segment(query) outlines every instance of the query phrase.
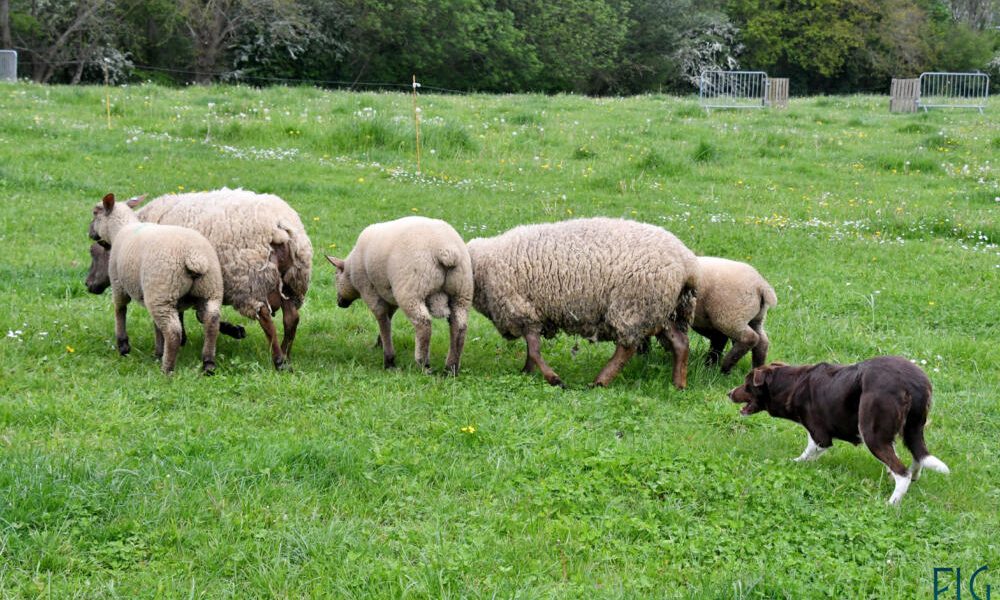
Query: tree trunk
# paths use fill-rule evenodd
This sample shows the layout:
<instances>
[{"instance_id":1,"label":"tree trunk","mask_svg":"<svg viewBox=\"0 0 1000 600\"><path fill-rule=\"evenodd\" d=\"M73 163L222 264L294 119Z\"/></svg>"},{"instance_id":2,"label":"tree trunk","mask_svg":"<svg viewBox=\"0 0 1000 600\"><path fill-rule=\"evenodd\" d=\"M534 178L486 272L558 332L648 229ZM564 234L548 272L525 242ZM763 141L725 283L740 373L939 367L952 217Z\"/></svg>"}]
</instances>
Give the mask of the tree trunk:
<instances>
[{"instance_id":1,"label":"tree trunk","mask_svg":"<svg viewBox=\"0 0 1000 600\"><path fill-rule=\"evenodd\" d=\"M9 15L9 0L0 0L0 46L4 49L8 49L12 48L12 40Z\"/></svg>"}]
</instances>

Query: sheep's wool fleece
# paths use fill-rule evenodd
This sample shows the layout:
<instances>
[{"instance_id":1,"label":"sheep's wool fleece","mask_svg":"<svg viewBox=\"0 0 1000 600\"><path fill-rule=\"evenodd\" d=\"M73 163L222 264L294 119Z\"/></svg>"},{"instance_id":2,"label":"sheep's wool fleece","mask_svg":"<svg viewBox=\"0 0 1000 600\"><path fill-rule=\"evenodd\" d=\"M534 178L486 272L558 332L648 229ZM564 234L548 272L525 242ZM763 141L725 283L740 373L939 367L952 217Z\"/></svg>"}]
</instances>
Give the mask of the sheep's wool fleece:
<instances>
[{"instance_id":1,"label":"sheep's wool fleece","mask_svg":"<svg viewBox=\"0 0 1000 600\"><path fill-rule=\"evenodd\" d=\"M717 257L699 257L698 260L701 271L700 284L694 319L694 327L714 327L721 330L738 332L750 321L755 318L762 318L770 307L774 307L778 302L773 289L754 267L745 263Z\"/></svg>"},{"instance_id":2,"label":"sheep's wool fleece","mask_svg":"<svg viewBox=\"0 0 1000 600\"><path fill-rule=\"evenodd\" d=\"M300 307L308 288L311 274L312 246L298 215L287 203L277 196L236 189L223 188L215 191L166 195L155 199L136 212L142 221L190 227L202 233L215 247L221 265L224 283L224 303L232 306L246 317L255 318L259 309L266 306L268 293L278 289ZM292 264L282 281L277 264L270 259L274 245L286 244L290 251Z\"/></svg>"},{"instance_id":3,"label":"sheep's wool fleece","mask_svg":"<svg viewBox=\"0 0 1000 600\"><path fill-rule=\"evenodd\" d=\"M122 229L116 238L109 259L109 276L114 289L121 290L134 300L152 309L169 307L173 311L181 299L186 296L221 302L223 286L222 276L214 248L203 236L189 229L175 226L160 226L135 223Z\"/></svg>"},{"instance_id":4,"label":"sheep's wool fleece","mask_svg":"<svg viewBox=\"0 0 1000 600\"><path fill-rule=\"evenodd\" d=\"M468 245L473 264L475 286L473 306L490 319L504 337L519 337L532 327L549 338L560 330L601 341L614 341L632 347L677 317L677 308L683 291L697 289L699 271L695 255L673 234L657 226L619 219L591 218L516 227L499 236L472 240Z\"/></svg>"},{"instance_id":5,"label":"sheep's wool fleece","mask_svg":"<svg viewBox=\"0 0 1000 600\"><path fill-rule=\"evenodd\" d=\"M443 292L447 297L442 300L446 308L448 298L466 306L471 303L473 282L471 262L464 241L451 225L441 220L413 216L371 225L361 232L355 246L345 260L345 267L352 283L363 295L376 296L394 305L407 307L408 302L424 303L433 295ZM432 308L437 317L444 311Z\"/></svg>"}]
</instances>

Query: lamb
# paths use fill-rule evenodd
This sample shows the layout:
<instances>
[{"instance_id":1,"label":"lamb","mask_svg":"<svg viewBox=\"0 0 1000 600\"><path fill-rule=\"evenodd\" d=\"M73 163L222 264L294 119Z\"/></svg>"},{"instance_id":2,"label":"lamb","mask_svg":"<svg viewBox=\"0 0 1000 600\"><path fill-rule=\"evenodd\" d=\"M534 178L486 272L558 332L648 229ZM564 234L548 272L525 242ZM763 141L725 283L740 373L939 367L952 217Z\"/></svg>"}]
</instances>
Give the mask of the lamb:
<instances>
[{"instance_id":1,"label":"lamb","mask_svg":"<svg viewBox=\"0 0 1000 600\"><path fill-rule=\"evenodd\" d=\"M660 227L621 219L593 218L516 227L497 237L473 239L468 245L474 271L474 307L491 321L505 338L525 337L528 354L523 371L530 374L537 366L549 384L562 386L562 380L545 362L540 353L540 336L553 337L558 330L600 341L615 341L617 350L592 383L596 386L608 386L647 336L656 335L662 345L674 353L673 383L678 388L686 387L688 346L687 328L693 315L699 272L696 257L677 237Z\"/></svg>"},{"instance_id":2,"label":"lamb","mask_svg":"<svg viewBox=\"0 0 1000 600\"><path fill-rule=\"evenodd\" d=\"M736 364L751 349L753 369L765 364L770 341L763 327L768 310L777 305L777 298L772 287L755 268L745 263L714 257L699 257L698 262L701 272L699 292L695 310L692 328L710 341L710 350L706 358L706 364L713 365L718 362L728 341L732 339L733 345L721 363L721 371L727 375Z\"/></svg>"},{"instance_id":3,"label":"lamb","mask_svg":"<svg viewBox=\"0 0 1000 600\"><path fill-rule=\"evenodd\" d=\"M157 357L162 359L161 368L166 375L174 371L182 330L177 311L191 305L196 307L198 318L204 325L204 342L202 351L203 371L207 374L214 374L216 341L219 332L220 312L224 288L221 268L214 248L206 238L196 231L183 227L142 223L128 206L116 205L114 194L108 194L94 207L88 235L93 239L110 244L109 271L115 309L115 330L118 349L123 356L131 350L126 328L127 305L133 299L146 306L154 321Z\"/></svg>"},{"instance_id":4,"label":"lamb","mask_svg":"<svg viewBox=\"0 0 1000 600\"><path fill-rule=\"evenodd\" d=\"M243 315L259 322L268 339L274 364L277 369L285 368L298 325L299 313L311 278L312 245L297 213L278 196L223 188L215 191L160 196L142 207L137 214L141 221L190 227L202 233L216 249L222 269L224 285L224 304L232 306ZM98 249L92 248L91 274L97 273L93 280L88 274L88 289L100 294L100 265L94 264L107 257ZM281 308L285 334L280 345L272 316ZM225 324L221 330L238 338L244 335L242 327ZM132 208L142 201L141 197L128 201Z\"/></svg>"},{"instance_id":5,"label":"lamb","mask_svg":"<svg viewBox=\"0 0 1000 600\"><path fill-rule=\"evenodd\" d=\"M441 220L411 216L388 222L370 225L361 232L353 249L344 261L327 255L328 260L336 269L337 304L345 309L360 297L374 314L379 326L379 342L383 349L383 364L385 368L395 367L395 353L391 337L391 320L397 308L401 308L415 328L415 362L426 370L430 370L429 351L432 317L450 319L450 346L445 366L447 374L458 375L467 327L468 310L473 294L473 277L470 257L462 238L449 224Z\"/></svg>"}]
</instances>

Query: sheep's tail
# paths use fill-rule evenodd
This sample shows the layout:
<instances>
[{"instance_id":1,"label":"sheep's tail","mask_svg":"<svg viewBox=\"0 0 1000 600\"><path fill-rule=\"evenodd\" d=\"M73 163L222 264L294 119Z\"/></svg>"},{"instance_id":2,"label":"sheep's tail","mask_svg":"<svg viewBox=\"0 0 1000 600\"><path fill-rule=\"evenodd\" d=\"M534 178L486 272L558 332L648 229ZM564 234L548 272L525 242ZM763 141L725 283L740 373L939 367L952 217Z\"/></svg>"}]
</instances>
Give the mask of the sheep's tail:
<instances>
[{"instance_id":1,"label":"sheep's tail","mask_svg":"<svg viewBox=\"0 0 1000 600\"><path fill-rule=\"evenodd\" d=\"M686 283L682 289L672 315L671 320L685 328L689 327L693 319L697 293L696 288L691 285Z\"/></svg>"},{"instance_id":2,"label":"sheep's tail","mask_svg":"<svg viewBox=\"0 0 1000 600\"><path fill-rule=\"evenodd\" d=\"M452 248L444 247L436 250L434 255L439 264L446 269L454 268L459 263L459 254Z\"/></svg>"},{"instance_id":3,"label":"sheep's tail","mask_svg":"<svg viewBox=\"0 0 1000 600\"><path fill-rule=\"evenodd\" d=\"M769 285L763 284L760 290L762 309L768 309L777 305L777 298L773 288Z\"/></svg>"},{"instance_id":4,"label":"sheep's tail","mask_svg":"<svg viewBox=\"0 0 1000 600\"><path fill-rule=\"evenodd\" d=\"M272 245L286 245L290 262L286 269L281 273L282 287L283 294L292 300L297 306L301 306L309 286L311 276L312 254L312 243L301 226L290 226L280 222L272 230Z\"/></svg>"},{"instance_id":5,"label":"sheep's tail","mask_svg":"<svg viewBox=\"0 0 1000 600\"><path fill-rule=\"evenodd\" d=\"M186 270L193 279L200 278L211 271L212 262L210 258L201 252L188 252L185 256L184 262Z\"/></svg>"}]
</instances>

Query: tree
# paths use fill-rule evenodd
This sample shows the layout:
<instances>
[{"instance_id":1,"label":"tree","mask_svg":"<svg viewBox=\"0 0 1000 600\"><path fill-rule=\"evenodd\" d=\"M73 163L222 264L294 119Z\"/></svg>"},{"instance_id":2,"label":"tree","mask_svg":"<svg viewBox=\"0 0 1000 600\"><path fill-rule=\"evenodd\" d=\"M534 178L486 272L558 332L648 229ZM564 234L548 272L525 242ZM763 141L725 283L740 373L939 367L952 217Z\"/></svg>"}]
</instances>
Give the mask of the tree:
<instances>
[{"instance_id":1,"label":"tree","mask_svg":"<svg viewBox=\"0 0 1000 600\"><path fill-rule=\"evenodd\" d=\"M26 54L34 81L45 83L68 68L73 67L72 81L78 82L85 66L115 48L116 19L112 0L35 0L14 3L10 12L12 41L14 46Z\"/></svg>"}]
</instances>

